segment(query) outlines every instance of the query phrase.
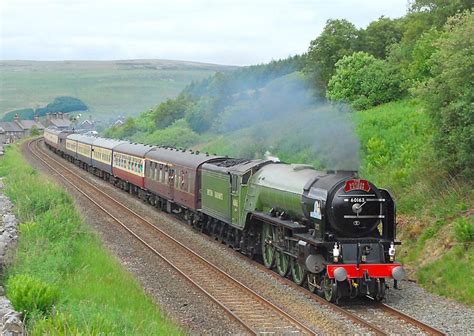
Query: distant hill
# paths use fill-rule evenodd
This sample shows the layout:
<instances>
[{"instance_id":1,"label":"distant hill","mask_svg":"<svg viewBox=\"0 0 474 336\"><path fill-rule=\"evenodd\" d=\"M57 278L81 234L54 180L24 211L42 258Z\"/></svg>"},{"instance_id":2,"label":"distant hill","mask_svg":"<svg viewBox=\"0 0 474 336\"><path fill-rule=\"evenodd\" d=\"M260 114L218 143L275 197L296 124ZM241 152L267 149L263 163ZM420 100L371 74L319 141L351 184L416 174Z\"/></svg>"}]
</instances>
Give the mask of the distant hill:
<instances>
[{"instance_id":1,"label":"distant hill","mask_svg":"<svg viewBox=\"0 0 474 336\"><path fill-rule=\"evenodd\" d=\"M0 61L0 117L12 110L43 107L59 96L69 96L76 97L85 103L89 108L89 114L96 118L105 120L118 115L136 115L169 98L173 98L188 84L208 77L218 71L227 71L236 67L183 61L163 60L120 60L112 61Z\"/></svg>"}]
</instances>

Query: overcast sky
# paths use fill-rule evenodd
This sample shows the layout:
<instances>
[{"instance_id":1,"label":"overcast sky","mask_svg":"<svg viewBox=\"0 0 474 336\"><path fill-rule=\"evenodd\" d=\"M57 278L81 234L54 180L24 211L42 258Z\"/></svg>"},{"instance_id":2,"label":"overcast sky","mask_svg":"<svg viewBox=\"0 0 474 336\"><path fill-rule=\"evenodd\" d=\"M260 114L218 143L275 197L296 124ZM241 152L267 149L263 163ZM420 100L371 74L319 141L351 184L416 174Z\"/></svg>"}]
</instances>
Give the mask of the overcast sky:
<instances>
[{"instance_id":1,"label":"overcast sky","mask_svg":"<svg viewBox=\"0 0 474 336\"><path fill-rule=\"evenodd\" d=\"M344 18L363 28L371 21L383 15L393 18L403 16L407 9L407 0L232 0L166 0L0 0L0 20L1 30L0 59L57 60L71 59L78 60L98 60L152 58L185 60L226 64L244 65L265 62L306 51L310 42L321 32L328 18Z\"/></svg>"}]
</instances>

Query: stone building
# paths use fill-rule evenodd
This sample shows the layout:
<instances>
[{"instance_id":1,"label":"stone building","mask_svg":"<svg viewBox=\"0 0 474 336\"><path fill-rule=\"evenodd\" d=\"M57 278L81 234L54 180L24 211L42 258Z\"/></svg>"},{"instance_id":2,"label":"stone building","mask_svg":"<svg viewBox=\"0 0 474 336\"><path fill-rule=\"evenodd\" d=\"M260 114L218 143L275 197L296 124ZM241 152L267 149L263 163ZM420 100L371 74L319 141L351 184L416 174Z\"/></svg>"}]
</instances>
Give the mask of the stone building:
<instances>
[{"instance_id":1,"label":"stone building","mask_svg":"<svg viewBox=\"0 0 474 336\"><path fill-rule=\"evenodd\" d=\"M4 129L3 143L13 143L24 136L26 134L25 133L22 127L15 121L10 121L12 122L0 122L0 128Z\"/></svg>"},{"instance_id":2,"label":"stone building","mask_svg":"<svg viewBox=\"0 0 474 336\"><path fill-rule=\"evenodd\" d=\"M72 122L71 122L66 114L62 112L57 112L59 113L48 113L46 114L45 125L47 127L51 127L49 126L55 127L59 129L67 129L71 128L72 124Z\"/></svg>"},{"instance_id":3,"label":"stone building","mask_svg":"<svg viewBox=\"0 0 474 336\"><path fill-rule=\"evenodd\" d=\"M15 122L22 128L24 132L24 136L28 136L31 135L32 130L35 129L39 130L41 133L43 132L45 127L43 125L39 120L40 119L36 116L35 115L34 120L21 120L17 114L14 119Z\"/></svg>"}]
</instances>

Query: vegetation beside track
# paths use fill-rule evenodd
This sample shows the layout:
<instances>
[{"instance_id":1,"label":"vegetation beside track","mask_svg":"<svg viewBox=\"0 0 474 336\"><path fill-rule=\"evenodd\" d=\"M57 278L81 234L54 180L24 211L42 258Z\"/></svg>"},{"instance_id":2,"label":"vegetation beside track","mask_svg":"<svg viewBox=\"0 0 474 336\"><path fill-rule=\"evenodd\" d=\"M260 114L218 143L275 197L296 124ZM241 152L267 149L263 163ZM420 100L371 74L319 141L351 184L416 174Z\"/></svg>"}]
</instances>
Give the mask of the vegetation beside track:
<instances>
[{"instance_id":1,"label":"vegetation beside track","mask_svg":"<svg viewBox=\"0 0 474 336\"><path fill-rule=\"evenodd\" d=\"M28 332L32 335L83 334L145 335L170 334L180 334L180 330L163 316L150 297L145 294L138 283L104 248L97 237L87 228L82 218L75 209L72 198L62 189L54 184L39 177L38 171L30 167L22 156L18 144L7 148L5 156L0 159L0 175L5 177L5 192L15 205L17 216L21 222L19 226L20 236L17 251L13 263L6 271L5 280L7 294L16 309L25 311Z\"/></svg>"},{"instance_id":2,"label":"vegetation beside track","mask_svg":"<svg viewBox=\"0 0 474 336\"><path fill-rule=\"evenodd\" d=\"M402 100L355 113L354 117L361 142L362 158L360 173L371 181L392 191L396 197L399 223L398 229L399 239L404 241L397 257L413 271L411 277L415 277L424 287L435 293L452 298L474 307L474 266L474 218L472 214L474 206L473 184L467 180L463 181L450 178L436 156L432 140L434 133L430 118L421 104L415 100Z\"/></svg>"}]
</instances>

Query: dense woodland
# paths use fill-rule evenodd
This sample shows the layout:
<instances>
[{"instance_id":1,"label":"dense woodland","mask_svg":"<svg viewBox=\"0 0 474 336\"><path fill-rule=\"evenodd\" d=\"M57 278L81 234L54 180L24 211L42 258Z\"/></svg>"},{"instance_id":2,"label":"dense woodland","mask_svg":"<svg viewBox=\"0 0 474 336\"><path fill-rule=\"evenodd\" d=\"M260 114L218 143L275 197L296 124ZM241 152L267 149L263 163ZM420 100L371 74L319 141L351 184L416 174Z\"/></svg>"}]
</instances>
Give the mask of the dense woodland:
<instances>
[{"instance_id":1,"label":"dense woodland","mask_svg":"<svg viewBox=\"0 0 474 336\"><path fill-rule=\"evenodd\" d=\"M149 143L186 147L241 157L258 158L270 152L285 161L309 163L320 169L358 169L362 175L393 190L398 200L401 228L401 237L404 241L403 262L412 266L419 281L432 290L474 305L474 286L468 279L474 278L473 253L474 230L472 195L474 132L474 19L472 12L472 0L414 0L403 18L393 19L381 17L361 30L345 19L329 19L323 32L310 43L307 53L229 72L219 72L203 81L190 83L176 99L170 99L136 118L129 118L123 126L106 130L107 136ZM448 276L446 270L456 264L457 276ZM445 246L441 253L432 247Z\"/></svg>"}]
</instances>

